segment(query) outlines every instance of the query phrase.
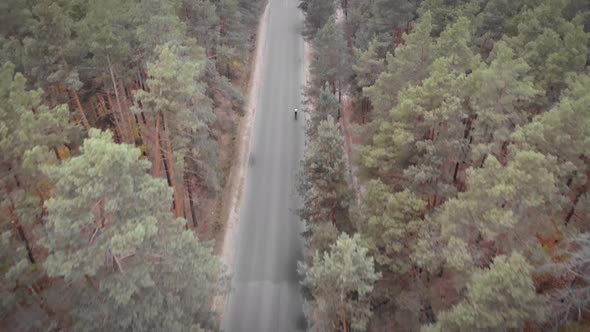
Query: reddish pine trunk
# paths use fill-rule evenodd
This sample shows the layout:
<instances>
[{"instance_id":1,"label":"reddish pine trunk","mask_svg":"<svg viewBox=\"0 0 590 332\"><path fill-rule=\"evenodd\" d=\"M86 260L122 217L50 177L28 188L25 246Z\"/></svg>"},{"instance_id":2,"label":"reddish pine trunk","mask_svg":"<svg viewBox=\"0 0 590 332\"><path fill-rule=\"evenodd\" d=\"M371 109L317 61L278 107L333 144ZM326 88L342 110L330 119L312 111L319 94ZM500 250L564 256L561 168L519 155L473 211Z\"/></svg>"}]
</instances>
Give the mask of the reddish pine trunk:
<instances>
[{"instance_id":1,"label":"reddish pine trunk","mask_svg":"<svg viewBox=\"0 0 590 332\"><path fill-rule=\"evenodd\" d=\"M120 141L121 143L125 143L129 141L127 137L128 131L124 123L119 107L114 107L110 92L106 94L106 95L115 123Z\"/></svg>"},{"instance_id":2,"label":"reddish pine trunk","mask_svg":"<svg viewBox=\"0 0 590 332\"><path fill-rule=\"evenodd\" d=\"M110 60L110 56L107 56L108 64L112 83L117 103L118 112L120 116L121 121L127 125L125 129L125 135L123 135L125 143L133 143L132 139L133 135L131 132L132 128L130 124L130 121L126 121L126 118L122 106L121 99L119 93L119 89L117 85L112 65Z\"/></svg>"},{"instance_id":3,"label":"reddish pine trunk","mask_svg":"<svg viewBox=\"0 0 590 332\"><path fill-rule=\"evenodd\" d=\"M34 264L36 263L29 240L26 235L17 217L14 212L16 208L11 198L9 196L10 207L6 208L5 210L11 221L11 225L15 228L16 232L18 235L20 240L24 243L30 263ZM7 192L7 195L11 194Z\"/></svg>"},{"instance_id":4,"label":"reddish pine trunk","mask_svg":"<svg viewBox=\"0 0 590 332\"><path fill-rule=\"evenodd\" d=\"M166 113L163 114L164 126L164 130L166 138L167 148L167 158L169 166L169 171L172 185L174 192L174 202L175 216L179 218L182 214L182 204L181 200L180 189L178 185L176 184L174 172L173 154L172 150L171 139L167 117Z\"/></svg>"},{"instance_id":5,"label":"reddish pine trunk","mask_svg":"<svg viewBox=\"0 0 590 332\"><path fill-rule=\"evenodd\" d=\"M81 119L81 121L88 135L90 128L91 128L85 114L77 93L75 90L71 90L71 95L75 102L79 112Z\"/></svg>"},{"instance_id":6,"label":"reddish pine trunk","mask_svg":"<svg viewBox=\"0 0 590 332\"><path fill-rule=\"evenodd\" d=\"M154 169L153 174L155 177L159 177L160 175L161 153L160 148L160 135L159 131L160 125L160 118L157 114L157 118L155 128L155 138L154 159Z\"/></svg>"},{"instance_id":7,"label":"reddish pine trunk","mask_svg":"<svg viewBox=\"0 0 590 332\"><path fill-rule=\"evenodd\" d=\"M189 203L191 215L194 227L198 227L198 223L196 213L196 208L194 204L194 200L193 199L194 197L192 189L192 186L189 180L187 178L187 183L186 183L188 194Z\"/></svg>"},{"instance_id":8,"label":"reddish pine trunk","mask_svg":"<svg viewBox=\"0 0 590 332\"><path fill-rule=\"evenodd\" d=\"M134 129L134 121L132 120L132 116L129 105L126 90L121 79L118 86L120 90L121 99L121 103L123 107L122 112L123 115L129 129L130 141L127 143L131 144L135 144L136 135Z\"/></svg>"}]
</instances>

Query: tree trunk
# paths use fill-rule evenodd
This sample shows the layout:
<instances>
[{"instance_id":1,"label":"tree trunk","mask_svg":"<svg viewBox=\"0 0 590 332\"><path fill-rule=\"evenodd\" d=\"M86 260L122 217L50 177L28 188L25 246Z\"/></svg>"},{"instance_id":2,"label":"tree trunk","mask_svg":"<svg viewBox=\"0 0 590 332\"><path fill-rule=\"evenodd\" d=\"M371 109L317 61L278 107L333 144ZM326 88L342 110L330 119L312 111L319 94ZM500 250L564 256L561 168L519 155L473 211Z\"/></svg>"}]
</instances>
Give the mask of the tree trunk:
<instances>
[{"instance_id":1,"label":"tree trunk","mask_svg":"<svg viewBox=\"0 0 590 332\"><path fill-rule=\"evenodd\" d=\"M24 242L28 257L31 264L35 264L36 262L35 258L34 258L31 246L29 241L25 234L25 233L21 225L16 225L16 228L20 239Z\"/></svg>"},{"instance_id":2,"label":"tree trunk","mask_svg":"<svg viewBox=\"0 0 590 332\"><path fill-rule=\"evenodd\" d=\"M189 179L187 177L186 184L186 185L188 193L188 197L190 209L192 220L194 227L198 226L197 218L193 199L193 195L192 186Z\"/></svg>"},{"instance_id":3,"label":"tree trunk","mask_svg":"<svg viewBox=\"0 0 590 332\"><path fill-rule=\"evenodd\" d=\"M10 206L5 208L5 210L11 221L11 223L16 230L18 235L20 239L24 244L27 251L29 261L33 264L37 263L33 255L32 249L29 241L17 217L14 212L16 208L8 190L6 190L6 194L10 203ZM16 179L18 187L18 179Z\"/></svg>"},{"instance_id":4,"label":"tree trunk","mask_svg":"<svg viewBox=\"0 0 590 332\"><path fill-rule=\"evenodd\" d=\"M57 160L61 162L62 160L62 158L60 157L58 149L55 147L54 146L53 150L56 156Z\"/></svg>"},{"instance_id":5,"label":"tree trunk","mask_svg":"<svg viewBox=\"0 0 590 332\"><path fill-rule=\"evenodd\" d=\"M157 117L155 128L155 138L154 159L154 169L153 173L154 177L159 177L160 175L161 152L160 149L160 135L159 131L160 123L160 119L159 115L155 116Z\"/></svg>"},{"instance_id":6,"label":"tree trunk","mask_svg":"<svg viewBox=\"0 0 590 332\"><path fill-rule=\"evenodd\" d=\"M459 167L460 163L456 161L454 170L453 175L453 182L456 187L457 184L457 179Z\"/></svg>"},{"instance_id":7,"label":"tree trunk","mask_svg":"<svg viewBox=\"0 0 590 332\"><path fill-rule=\"evenodd\" d=\"M564 224L567 227L570 222L572 217L574 216L575 212L576 205L578 204L580 197L587 191L585 190L580 190L576 195L571 208L566 216Z\"/></svg>"},{"instance_id":8,"label":"tree trunk","mask_svg":"<svg viewBox=\"0 0 590 332\"><path fill-rule=\"evenodd\" d=\"M82 123L87 133L88 134L91 128L85 114L77 93L75 90L71 90L71 94L76 104L79 111Z\"/></svg>"},{"instance_id":9,"label":"tree trunk","mask_svg":"<svg viewBox=\"0 0 590 332\"><path fill-rule=\"evenodd\" d=\"M121 101L117 84L115 78L114 73L110 59L110 55L107 55L107 59L111 78L112 83L115 94L116 99L119 113L121 117L121 119L125 124L125 118L123 112ZM129 135L131 130L131 129L130 125L127 129L126 127L126 134L122 137L125 137L125 143L130 143L132 142Z\"/></svg>"},{"instance_id":10,"label":"tree trunk","mask_svg":"<svg viewBox=\"0 0 590 332\"><path fill-rule=\"evenodd\" d=\"M174 192L175 214L176 217L180 217L182 213L181 197L179 189L180 189L176 183L174 173L173 153L172 151L171 138L169 130L169 126L166 113L163 113L164 126L164 130L166 138L167 148L167 156L171 181Z\"/></svg>"},{"instance_id":11,"label":"tree trunk","mask_svg":"<svg viewBox=\"0 0 590 332\"><path fill-rule=\"evenodd\" d=\"M348 325L347 321L346 316L345 314L342 314L342 319L341 324L342 322L343 330L344 332L348 332Z\"/></svg>"},{"instance_id":12,"label":"tree trunk","mask_svg":"<svg viewBox=\"0 0 590 332\"><path fill-rule=\"evenodd\" d=\"M337 120L339 120L341 116L342 102L342 96L341 89L339 86L338 91L338 103L339 101L338 109Z\"/></svg>"},{"instance_id":13,"label":"tree trunk","mask_svg":"<svg viewBox=\"0 0 590 332\"><path fill-rule=\"evenodd\" d=\"M130 131L130 144L135 144L136 137L132 117L129 106L128 99L125 87L122 80L119 80L118 88L122 91L120 91L121 97L121 103L123 107L122 111L125 121L126 121Z\"/></svg>"},{"instance_id":14,"label":"tree trunk","mask_svg":"<svg viewBox=\"0 0 590 332\"><path fill-rule=\"evenodd\" d=\"M127 137L128 130L127 129L122 118L122 115L119 107L114 107L114 106L110 93L106 93L107 99L109 103L113 117L115 120L115 124L118 129L119 139L120 137L120 143L125 143L129 141Z\"/></svg>"},{"instance_id":15,"label":"tree trunk","mask_svg":"<svg viewBox=\"0 0 590 332\"><path fill-rule=\"evenodd\" d=\"M487 152L482 158L482 160L481 160L479 168L483 168L488 155Z\"/></svg>"}]
</instances>

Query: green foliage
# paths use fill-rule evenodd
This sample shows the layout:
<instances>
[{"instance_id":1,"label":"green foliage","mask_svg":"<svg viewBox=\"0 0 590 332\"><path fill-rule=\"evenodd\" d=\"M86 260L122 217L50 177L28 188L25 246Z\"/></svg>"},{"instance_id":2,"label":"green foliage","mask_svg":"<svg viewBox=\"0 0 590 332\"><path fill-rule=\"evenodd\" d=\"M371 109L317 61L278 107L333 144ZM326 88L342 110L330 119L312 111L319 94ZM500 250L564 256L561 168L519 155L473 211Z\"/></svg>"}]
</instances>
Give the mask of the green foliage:
<instances>
[{"instance_id":1,"label":"green foliage","mask_svg":"<svg viewBox=\"0 0 590 332\"><path fill-rule=\"evenodd\" d=\"M387 35L386 39L393 40L393 33L399 28L404 28L414 15L418 1L414 0L376 0L371 2L370 8L371 18L367 23L372 32L377 35L383 34Z\"/></svg>"},{"instance_id":2,"label":"green foliage","mask_svg":"<svg viewBox=\"0 0 590 332\"><path fill-rule=\"evenodd\" d=\"M402 274L410 268L409 256L411 243L410 234L415 233L420 222L420 215L426 204L408 190L393 193L381 182L372 179L367 185L366 191L363 196L362 215L365 220L360 227L363 234L368 240L372 255L379 266L391 271Z\"/></svg>"},{"instance_id":3,"label":"green foliage","mask_svg":"<svg viewBox=\"0 0 590 332\"><path fill-rule=\"evenodd\" d=\"M467 292L465 300L454 306L451 310L441 313L437 323L433 326L426 327L422 331L487 331L510 330L522 330L526 321L542 322L546 314L543 297L536 294L531 277L532 267L520 254L514 253L509 257L497 256L489 269L475 272L472 276L467 286Z\"/></svg>"},{"instance_id":4,"label":"green foliage","mask_svg":"<svg viewBox=\"0 0 590 332\"><path fill-rule=\"evenodd\" d=\"M140 149L113 143L110 133L93 130L81 149L82 154L67 161L60 166L45 167L45 171L56 184L55 196L48 201L47 244L50 254L44 264L49 276L63 278L63 296L72 306L72 317L75 330L163 330L184 331L193 330L200 324L206 324L210 315L208 301L212 296L221 272L221 263L213 256L210 248L199 243L190 230L183 230L184 219L173 220L170 210L172 192L163 179L155 179L146 174L150 163L139 159Z\"/></svg>"},{"instance_id":5,"label":"green foliage","mask_svg":"<svg viewBox=\"0 0 590 332\"><path fill-rule=\"evenodd\" d=\"M214 3L209 0L198 0L194 1L189 1L184 4L187 11L187 17L186 19L188 32L192 37L196 39L198 43L206 49L211 49L219 42L220 34L217 28L220 19L216 11L217 9Z\"/></svg>"},{"instance_id":6,"label":"green foliage","mask_svg":"<svg viewBox=\"0 0 590 332\"><path fill-rule=\"evenodd\" d=\"M590 37L590 33L584 31L584 26L581 19L569 21L563 17L563 12L568 1L556 1L546 0L539 6L526 10L515 19L518 24L518 35L508 40L519 55L523 57L532 69L535 76L535 82L539 87L548 92L550 98L555 100L559 93L565 86L565 80L568 73L578 73L585 68L588 57L587 43Z\"/></svg>"},{"instance_id":7,"label":"green foliage","mask_svg":"<svg viewBox=\"0 0 590 332\"><path fill-rule=\"evenodd\" d=\"M434 34L437 35L445 29L450 24L451 24L461 17L472 17L481 10L480 5L484 2L476 0L424 0L417 12L422 16L429 12L432 14L432 25Z\"/></svg>"},{"instance_id":8,"label":"green foliage","mask_svg":"<svg viewBox=\"0 0 590 332\"><path fill-rule=\"evenodd\" d=\"M534 120L513 133L511 137L522 147L531 147L544 154L553 156L557 158L561 171L559 175L563 182L570 180L575 186L584 183L588 166L583 157L589 155L590 119L587 111L590 106L590 97L587 93L587 88L590 84L590 75L586 74L572 75L568 80L568 88L564 91L560 103L550 110L534 118ZM580 144L571 144L579 140Z\"/></svg>"},{"instance_id":9,"label":"green foliage","mask_svg":"<svg viewBox=\"0 0 590 332\"><path fill-rule=\"evenodd\" d=\"M44 186L45 178L38 168L43 164L56 163L56 156L54 150L64 144L76 139L78 133L73 125L68 123L69 115L65 106L61 105L51 109L41 103L42 92L38 90L27 90L25 78L19 73L14 73L14 66L10 63L5 63L0 72L0 156L0 175L0 186L4 189L0 192L1 206L3 210L8 209L12 211L16 220L4 214L0 214L0 220L31 224L40 217L41 209L38 203L47 192L42 193L40 198L38 192L49 189Z\"/></svg>"},{"instance_id":10,"label":"green foliage","mask_svg":"<svg viewBox=\"0 0 590 332\"><path fill-rule=\"evenodd\" d=\"M445 187L443 183L437 184L437 178L446 175L446 181L451 182L452 174L441 172L441 166L450 160L457 162L462 158L465 144L461 119L465 117L461 103L466 79L464 74L451 71L451 59L439 58L431 67L432 72L430 77L424 80L422 86L411 86L400 94L398 105L390 111L391 122L382 122L372 139L372 144L364 147L362 156L364 165L386 181L389 173L404 172L404 177L425 193L438 193L446 196L452 194L452 188ZM424 119L416 124L416 118ZM425 182L429 184L427 188L423 186ZM406 167L410 164L416 166Z\"/></svg>"},{"instance_id":11,"label":"green foliage","mask_svg":"<svg viewBox=\"0 0 590 332\"><path fill-rule=\"evenodd\" d=\"M2 326L9 330L153 330L190 331L217 328L209 304L222 276L222 269L209 244L200 244L182 219L174 220L170 214L171 192L164 182L148 177L149 163L139 150L127 145L116 145L108 133L93 131L78 156L81 132L68 110L85 114L91 126L112 130L117 120L130 121L124 129L132 132L145 153L153 150L155 122L160 115L161 150L170 140L178 178L173 180L197 182L213 192L219 189L218 149L214 137L214 117L211 98L225 94L235 109L241 108L242 98L226 77L240 74L248 56L262 1L231 0L161 1L11 0L0 3L0 196L0 297ZM117 139L131 134L122 132L117 123ZM135 118L128 110L134 106ZM118 86L116 99L113 82Z\"/></svg>"},{"instance_id":12,"label":"green foliage","mask_svg":"<svg viewBox=\"0 0 590 332\"><path fill-rule=\"evenodd\" d=\"M346 179L343 145L343 138L336 123L330 115L326 120L321 122L318 127L317 137L308 142L302 164L303 171L301 182L298 189L303 198L303 207L300 212L301 217L310 225L319 223L330 222L334 224L348 218L348 208L351 198Z\"/></svg>"},{"instance_id":13,"label":"green foliage","mask_svg":"<svg viewBox=\"0 0 590 332\"><path fill-rule=\"evenodd\" d=\"M374 117L378 119L383 119L397 102L398 93L403 90L406 86L418 83L426 77L427 71L433 59L433 42L430 36L431 32L431 17L428 13L420 18L414 29L410 34L404 36L405 43L395 49L395 56L388 54L386 59L387 69L380 74L374 85L368 87L364 90L365 94L369 97L373 106Z\"/></svg>"},{"instance_id":14,"label":"green foliage","mask_svg":"<svg viewBox=\"0 0 590 332\"><path fill-rule=\"evenodd\" d=\"M166 44L157 48L157 58L154 62L148 63L148 70L152 78L148 79L147 83L150 87L150 91L139 90L135 91L135 98L141 102L141 108L136 108L137 112L142 111L149 114L163 113L168 116L170 123L170 131L175 132L174 138L185 139L180 133L205 130L214 119L214 115L211 110L211 102L204 94L204 85L198 81L203 74L205 62L202 49L190 47ZM173 144L177 149L186 148L187 143L173 139Z\"/></svg>"},{"instance_id":15,"label":"green foliage","mask_svg":"<svg viewBox=\"0 0 590 332\"><path fill-rule=\"evenodd\" d=\"M470 159L476 160L491 152L498 153L502 144L507 141L510 133L516 125L520 125L526 121L526 108L533 99L539 95L539 91L534 88L533 78L529 74L530 67L521 59L516 57L512 49L505 42L497 42L490 56L491 63L487 66L477 59L473 65L473 72L469 79L468 85L470 108L477 116L475 128L471 133L473 137L474 148Z\"/></svg>"},{"instance_id":16,"label":"green foliage","mask_svg":"<svg viewBox=\"0 0 590 332\"><path fill-rule=\"evenodd\" d=\"M33 285L43 277L43 272L34 268L35 259L41 259L33 250L37 247L31 235L41 224L44 213L39 203L49 196L48 180L40 169L44 165L57 163L55 151L61 144L76 140L78 132L73 124L68 123L69 113L62 104L51 109L41 103L42 92L38 90L27 90L25 78L19 73L15 73L13 64L7 62L0 70L0 188L0 235L1 239L0 256L0 288L1 306L4 319L9 319L6 324L12 324L20 330L33 331L51 324L47 312L39 309L44 300L43 296L35 292L31 292ZM28 315L30 319L20 319ZM40 232L37 237L43 237Z\"/></svg>"},{"instance_id":17,"label":"green foliage","mask_svg":"<svg viewBox=\"0 0 590 332\"><path fill-rule=\"evenodd\" d=\"M355 53L356 57L355 62L353 65L353 69L356 76L357 83L360 88L368 87L374 84L379 76L385 69L385 61L380 55L379 51L383 48L384 44L373 38L369 43L367 50L363 51L359 49L355 49Z\"/></svg>"},{"instance_id":18,"label":"green foliage","mask_svg":"<svg viewBox=\"0 0 590 332\"><path fill-rule=\"evenodd\" d=\"M314 36L317 32L323 28L325 24L329 21L330 17L335 14L334 1L316 0L301 0L299 7L304 11L305 15L305 26L306 30L305 35L310 36Z\"/></svg>"},{"instance_id":19,"label":"green foliage","mask_svg":"<svg viewBox=\"0 0 590 332\"><path fill-rule=\"evenodd\" d=\"M27 24L31 23L32 18L31 7L31 0L9 0L1 2L0 6L0 35L6 36L17 35L22 35L27 30Z\"/></svg>"},{"instance_id":20,"label":"green foliage","mask_svg":"<svg viewBox=\"0 0 590 332\"><path fill-rule=\"evenodd\" d=\"M555 160L533 151L516 151L510 163L504 168L493 156L487 159L483 168L473 169L468 172L468 190L459 194L457 198L449 200L441 209L438 220L442 228L443 237L452 239L454 237L470 245L470 252L476 262L485 260L485 255L478 246L480 236L485 240L503 237L503 248L511 250L523 250L528 249L539 250L535 247L527 248L536 242L535 237L529 237L525 240L520 235L532 228L546 229L551 223L551 218L559 205L559 199L555 174ZM458 263L457 258L453 267L461 270L466 264ZM449 244L449 251L464 250L459 247L454 247ZM471 256L464 259L470 260Z\"/></svg>"},{"instance_id":21,"label":"green foliage","mask_svg":"<svg viewBox=\"0 0 590 332\"><path fill-rule=\"evenodd\" d=\"M380 276L374 269L373 258L367 257L368 249L362 246L359 235L351 237L345 234L341 234L335 244L331 245L330 251L320 254L316 252L310 265L300 264L299 269L304 278L303 285L310 288L314 296L311 315L314 319L313 330L324 331L337 326L343 326L344 330L350 329L354 331L364 331L371 315L369 303L369 296L373 290L373 286Z\"/></svg>"},{"instance_id":22,"label":"green foliage","mask_svg":"<svg viewBox=\"0 0 590 332\"><path fill-rule=\"evenodd\" d=\"M210 127L215 119L210 99L205 96L204 86L200 79L204 73L205 60L201 49L197 47L179 46L167 44L157 48L157 58L154 62L148 63L148 69L152 77L146 81L150 87L150 91L139 90L135 91L135 98L141 102L141 108L135 107L135 111L150 114L157 118L163 115L167 117L172 146L180 159L175 163L179 169L176 172L180 177L183 173L182 163L188 158L193 171L200 177L209 181L212 191L218 190L219 186L218 182L216 146L210 137Z\"/></svg>"},{"instance_id":23,"label":"green foliage","mask_svg":"<svg viewBox=\"0 0 590 332\"><path fill-rule=\"evenodd\" d=\"M352 46L364 50L368 48L369 42L375 38L367 22L371 17L370 8L371 10L371 3L366 1L352 0L347 0L348 5L347 8L347 15L344 24L344 29L347 36L351 40Z\"/></svg>"},{"instance_id":24,"label":"green foliage","mask_svg":"<svg viewBox=\"0 0 590 332\"><path fill-rule=\"evenodd\" d=\"M483 53L491 50L495 41L499 40L505 35L511 36L517 33L517 25L516 18L525 7L531 8L539 5L544 0L496 0L485 3L479 14L475 18L474 27L477 38L477 45L481 48Z\"/></svg>"},{"instance_id":25,"label":"green foliage","mask_svg":"<svg viewBox=\"0 0 590 332\"><path fill-rule=\"evenodd\" d=\"M35 283L39 282L43 276L43 271L37 268L36 264L32 264L27 256L27 250L21 241L17 240L17 235L3 229L0 236L0 318L3 322L4 327L9 329L12 328L21 331L38 331L42 329L55 328L56 325L47 312L40 307L45 300L43 296L36 292L34 288Z\"/></svg>"},{"instance_id":26,"label":"green foliage","mask_svg":"<svg viewBox=\"0 0 590 332\"><path fill-rule=\"evenodd\" d=\"M378 285L376 328L387 329L389 323L411 329L412 324L436 322L434 310L442 310L438 324L431 329L446 331L518 330L527 325L546 329L563 327L569 321L581 321L566 310L567 306L588 309L580 294L585 291L573 286L571 276L564 267L548 281L535 274L538 292L551 295L547 303L569 318L559 319L555 314L545 326L531 280L534 272L551 260L555 263L585 251L568 247L570 236L588 231L581 221L588 217L588 139L590 135L588 85L590 14L588 4L578 0L487 1L471 0L424 0L416 12L403 1L351 1L343 29L355 54L351 84L363 96L351 95L370 121L360 129L364 139L360 149L361 171L359 177L362 199L355 225L385 277ZM515 275L526 274L526 282L514 281L516 289L495 279L494 274ZM498 295L479 289L488 284L498 285L525 298ZM410 19L417 13L418 17L405 27L402 18L407 12ZM405 309L403 299L411 299L411 309ZM564 294L577 294L563 303ZM405 34L399 39L397 28L405 29ZM457 297L462 302L450 311ZM493 263L491 270L479 270ZM580 272L580 265L570 269ZM579 240L574 246L583 246Z\"/></svg>"},{"instance_id":27,"label":"green foliage","mask_svg":"<svg viewBox=\"0 0 590 332\"><path fill-rule=\"evenodd\" d=\"M341 26L336 23L333 15L328 21L318 32L314 39L315 53L310 66L310 70L314 73L311 87L308 87L312 95L316 95L317 92L327 81L334 94L337 90L340 95L346 88L352 75L351 64L352 58L348 51L346 41Z\"/></svg>"},{"instance_id":28,"label":"green foliage","mask_svg":"<svg viewBox=\"0 0 590 332\"><path fill-rule=\"evenodd\" d=\"M217 65L218 71L226 76L231 78L237 73L236 68L231 67L233 62L243 59L247 50L246 45L242 41L247 39L245 27L243 23L242 13L239 9L239 4L238 0L220 0L217 5L217 10L221 25L220 34L220 44L217 53L218 58Z\"/></svg>"},{"instance_id":29,"label":"green foliage","mask_svg":"<svg viewBox=\"0 0 590 332\"><path fill-rule=\"evenodd\" d=\"M329 250L331 245L335 243L338 238L339 234L338 229L331 223L318 223L316 224L308 225L308 230L306 231L312 235L308 239L306 248L308 252L313 253L318 252L320 255ZM312 256L308 255L307 260L311 260Z\"/></svg>"},{"instance_id":30,"label":"green foliage","mask_svg":"<svg viewBox=\"0 0 590 332\"><path fill-rule=\"evenodd\" d=\"M319 92L319 96L316 103L315 107L311 113L311 117L310 121L308 125L307 135L314 138L317 134L317 128L321 122L327 120L328 117L337 118L339 111L340 106L337 97L331 90L328 83L326 82Z\"/></svg>"}]
</instances>

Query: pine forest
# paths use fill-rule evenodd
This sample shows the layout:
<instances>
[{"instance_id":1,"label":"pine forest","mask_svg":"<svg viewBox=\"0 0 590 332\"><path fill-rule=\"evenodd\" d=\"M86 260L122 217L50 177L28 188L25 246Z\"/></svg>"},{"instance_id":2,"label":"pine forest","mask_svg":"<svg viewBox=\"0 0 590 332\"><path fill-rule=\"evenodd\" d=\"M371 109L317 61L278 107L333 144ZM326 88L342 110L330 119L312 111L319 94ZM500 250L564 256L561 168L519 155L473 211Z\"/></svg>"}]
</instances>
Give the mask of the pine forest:
<instances>
[{"instance_id":1,"label":"pine forest","mask_svg":"<svg viewBox=\"0 0 590 332\"><path fill-rule=\"evenodd\" d=\"M236 268L224 265L221 252L234 204L258 199L233 180L235 170L267 166L273 170L264 181L248 179L247 185L270 190L276 197L254 213L262 228L278 232L294 232L279 222L283 194L299 206L291 212L301 226L302 255L270 256L273 250L295 250L291 242L264 249L273 261L260 272L252 257L251 275L292 265L293 278L261 280L258 298L236 316L244 320L277 319L274 311L247 317L263 308L268 290L293 280L299 288L305 330L324 332L383 331L460 332L483 331L590 331L590 0L0 0L0 331L235 331L224 327L223 311L215 309L216 298L238 296L244 276L239 267L251 261L235 261ZM287 125L302 129L301 161L293 166L294 187L277 194L273 182L284 162L277 157L258 157L257 127ZM262 82L261 89L289 89L302 98L299 115L276 109L248 109L249 93L261 98L255 83L257 70L275 75L300 68L307 73L303 82ZM288 32L305 42L304 55L276 62L268 49L289 53ZM269 30L291 3L301 25ZM284 149L286 136L265 138L267 152ZM280 92L267 105L281 108L291 96ZM239 143L250 138L246 121L254 121L252 146ZM259 234L253 246L261 250L268 239ZM273 331L291 332L278 323Z\"/></svg>"},{"instance_id":2,"label":"pine forest","mask_svg":"<svg viewBox=\"0 0 590 332\"><path fill-rule=\"evenodd\" d=\"M249 0L1 0L0 11L0 331L195 331L219 329L211 304L213 295L227 291L226 273L211 243L220 233L219 216L211 216L222 196L227 172L234 151L222 146L231 146L244 105L243 87L247 77L256 27L263 2Z\"/></svg>"},{"instance_id":3,"label":"pine forest","mask_svg":"<svg viewBox=\"0 0 590 332\"><path fill-rule=\"evenodd\" d=\"M306 224L306 255L299 268L304 278L306 313L316 331L590 331L590 4L589 0L301 0L299 7L305 12L305 37L312 46L311 73L305 92L310 120L299 191L305 203L300 213Z\"/></svg>"}]
</instances>

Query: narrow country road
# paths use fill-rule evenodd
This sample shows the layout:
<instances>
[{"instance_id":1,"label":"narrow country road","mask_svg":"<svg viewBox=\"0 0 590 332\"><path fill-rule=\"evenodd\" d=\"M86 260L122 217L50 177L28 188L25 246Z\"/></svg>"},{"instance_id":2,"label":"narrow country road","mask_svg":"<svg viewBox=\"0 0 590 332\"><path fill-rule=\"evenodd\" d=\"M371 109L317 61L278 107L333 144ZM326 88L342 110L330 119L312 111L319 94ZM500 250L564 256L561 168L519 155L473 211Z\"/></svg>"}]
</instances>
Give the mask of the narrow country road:
<instances>
[{"instance_id":1,"label":"narrow country road","mask_svg":"<svg viewBox=\"0 0 590 332\"><path fill-rule=\"evenodd\" d=\"M303 227L294 212L299 200L295 193L295 183L304 144L304 129L301 112L298 120L294 121L293 108L301 108L301 95L303 84L303 41L301 37L302 15L297 8L299 0L269 0L269 4L260 87L258 92L246 184L239 223L232 283L232 291L226 304L222 329L227 332L280 332L303 331L305 327L297 268L297 262L301 259L303 244L300 234Z\"/></svg>"}]
</instances>

